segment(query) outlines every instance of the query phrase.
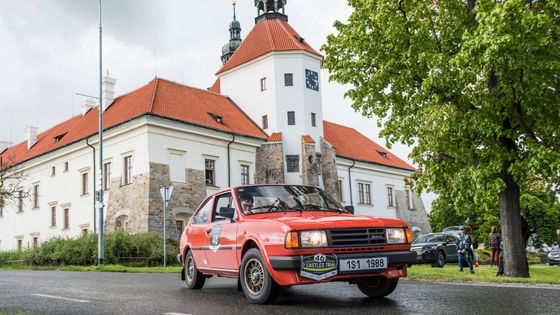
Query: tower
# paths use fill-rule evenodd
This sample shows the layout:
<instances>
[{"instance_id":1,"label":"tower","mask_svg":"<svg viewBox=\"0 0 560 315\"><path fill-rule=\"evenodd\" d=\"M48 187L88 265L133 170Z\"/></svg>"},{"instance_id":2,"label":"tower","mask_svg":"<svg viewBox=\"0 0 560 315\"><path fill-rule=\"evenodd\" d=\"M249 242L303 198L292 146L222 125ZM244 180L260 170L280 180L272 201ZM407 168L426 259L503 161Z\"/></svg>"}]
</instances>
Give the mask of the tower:
<instances>
[{"instance_id":1,"label":"tower","mask_svg":"<svg viewBox=\"0 0 560 315\"><path fill-rule=\"evenodd\" d=\"M323 161L330 162L328 167L333 168L331 148L323 139L322 102L320 72L323 60L323 56L309 45L288 23L288 17L285 10L287 0L254 0L257 11L256 23L236 52L217 73L221 94L229 96L239 106L266 132L271 136L267 149L263 150L263 160L257 163L262 172L257 169L256 183L276 183L301 184L327 187L322 178L326 168Z\"/></svg>"},{"instance_id":2,"label":"tower","mask_svg":"<svg viewBox=\"0 0 560 315\"><path fill-rule=\"evenodd\" d=\"M221 59L224 66L229 60L233 54L242 43L241 34L241 27L240 23L236 18L236 1L234 0L233 3L233 20L230 24L229 30L230 34L230 38L229 42L224 45L222 49L222 54Z\"/></svg>"}]
</instances>

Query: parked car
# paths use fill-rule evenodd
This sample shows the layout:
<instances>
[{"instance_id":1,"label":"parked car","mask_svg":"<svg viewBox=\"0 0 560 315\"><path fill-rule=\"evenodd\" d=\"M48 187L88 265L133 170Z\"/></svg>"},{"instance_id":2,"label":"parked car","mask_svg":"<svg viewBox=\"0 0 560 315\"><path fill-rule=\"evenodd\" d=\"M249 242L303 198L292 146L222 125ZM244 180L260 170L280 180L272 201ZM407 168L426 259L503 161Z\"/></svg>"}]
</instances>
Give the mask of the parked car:
<instances>
[{"instance_id":1,"label":"parked car","mask_svg":"<svg viewBox=\"0 0 560 315\"><path fill-rule=\"evenodd\" d=\"M552 266L553 265L560 265L560 246L555 246L557 247L553 247L548 254L548 264Z\"/></svg>"},{"instance_id":2,"label":"parked car","mask_svg":"<svg viewBox=\"0 0 560 315\"><path fill-rule=\"evenodd\" d=\"M315 187L284 185L252 185L232 188L208 197L198 208L182 234L178 258L183 267L181 275L190 289L201 289L208 277L219 276L238 279L238 290L243 291L250 302L260 304L274 301L280 287L336 281L344 281L356 285L366 295L373 298L389 295L397 287L398 279L407 275L407 264L416 261L416 252L410 251L411 233L404 221L366 216L354 216L349 208L344 207L321 189Z\"/></svg>"},{"instance_id":3,"label":"parked car","mask_svg":"<svg viewBox=\"0 0 560 315\"><path fill-rule=\"evenodd\" d=\"M458 262L458 255L455 243L456 237L454 234L448 233L432 233L419 236L411 245L411 249L417 253L417 264L427 263L431 263L433 267L443 267L448 262Z\"/></svg>"}]
</instances>

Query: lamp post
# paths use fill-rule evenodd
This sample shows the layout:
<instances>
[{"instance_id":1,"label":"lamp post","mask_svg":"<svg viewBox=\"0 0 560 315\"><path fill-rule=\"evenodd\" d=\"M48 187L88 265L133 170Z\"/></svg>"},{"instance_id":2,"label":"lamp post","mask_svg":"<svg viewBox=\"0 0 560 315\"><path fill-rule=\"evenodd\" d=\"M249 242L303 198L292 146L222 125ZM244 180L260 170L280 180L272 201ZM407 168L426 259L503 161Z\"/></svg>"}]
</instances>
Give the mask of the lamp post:
<instances>
[{"instance_id":1,"label":"lamp post","mask_svg":"<svg viewBox=\"0 0 560 315\"><path fill-rule=\"evenodd\" d=\"M103 140L103 112L102 77L103 73L102 72L102 1L99 0L99 132L98 130L99 136L99 164L100 166L98 172L98 185L96 193L98 213L97 218L98 244L98 265L104 265L104 219L103 212L104 214L103 193Z\"/></svg>"},{"instance_id":2,"label":"lamp post","mask_svg":"<svg viewBox=\"0 0 560 315\"><path fill-rule=\"evenodd\" d=\"M172 192L173 192L174 186L170 185L171 186L165 186L160 189L161 197L162 195L163 205L163 256L163 261L164 267L166 267L167 259L166 243L167 237L167 207L168 207Z\"/></svg>"}]
</instances>

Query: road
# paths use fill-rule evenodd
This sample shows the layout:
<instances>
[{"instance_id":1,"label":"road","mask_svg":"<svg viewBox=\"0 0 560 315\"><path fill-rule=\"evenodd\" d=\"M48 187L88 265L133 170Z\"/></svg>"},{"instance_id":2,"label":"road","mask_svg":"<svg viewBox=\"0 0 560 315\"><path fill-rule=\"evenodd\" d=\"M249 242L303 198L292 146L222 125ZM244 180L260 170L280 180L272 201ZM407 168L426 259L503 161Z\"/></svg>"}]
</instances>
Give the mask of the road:
<instances>
[{"instance_id":1,"label":"road","mask_svg":"<svg viewBox=\"0 0 560 315\"><path fill-rule=\"evenodd\" d=\"M369 300L353 285L338 283L295 287L285 290L274 305L250 305L241 293L236 291L236 282L230 279L214 278L208 280L204 289L196 291L188 290L176 274L140 274L44 271L0 271L0 313L61 314L278 314L476 314L558 314L560 307L560 291L558 287L544 288L540 287L510 286L466 285L408 281L402 281L394 293L387 298L379 300Z\"/></svg>"}]
</instances>

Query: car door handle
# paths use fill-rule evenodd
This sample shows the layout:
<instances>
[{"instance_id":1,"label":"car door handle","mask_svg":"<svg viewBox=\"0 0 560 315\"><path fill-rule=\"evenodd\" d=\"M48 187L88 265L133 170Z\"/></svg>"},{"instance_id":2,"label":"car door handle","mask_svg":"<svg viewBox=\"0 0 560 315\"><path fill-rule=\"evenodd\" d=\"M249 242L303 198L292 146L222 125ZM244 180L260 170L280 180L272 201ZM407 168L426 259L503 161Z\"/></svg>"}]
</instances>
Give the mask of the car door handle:
<instances>
[{"instance_id":1,"label":"car door handle","mask_svg":"<svg viewBox=\"0 0 560 315\"><path fill-rule=\"evenodd\" d=\"M208 228L206 231L207 234L210 234L212 230L212 228Z\"/></svg>"}]
</instances>

